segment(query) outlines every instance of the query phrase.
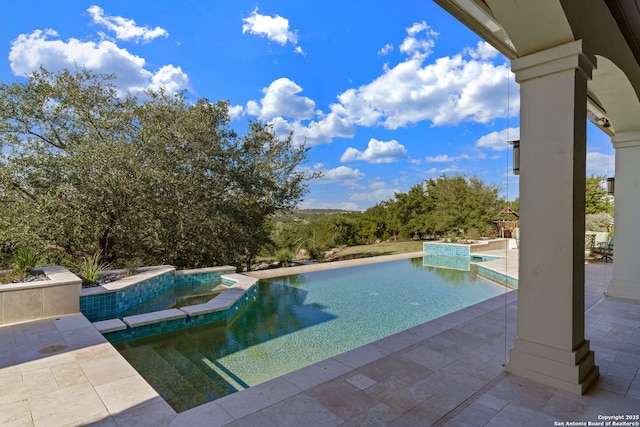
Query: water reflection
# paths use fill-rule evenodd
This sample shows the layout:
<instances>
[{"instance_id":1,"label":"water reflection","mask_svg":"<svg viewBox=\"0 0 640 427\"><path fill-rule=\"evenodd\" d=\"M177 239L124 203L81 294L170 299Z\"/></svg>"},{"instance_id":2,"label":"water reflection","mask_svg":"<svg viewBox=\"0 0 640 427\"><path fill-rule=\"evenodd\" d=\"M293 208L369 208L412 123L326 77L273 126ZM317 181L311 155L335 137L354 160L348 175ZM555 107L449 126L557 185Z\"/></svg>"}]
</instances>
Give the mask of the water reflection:
<instances>
[{"instance_id":1,"label":"water reflection","mask_svg":"<svg viewBox=\"0 0 640 427\"><path fill-rule=\"evenodd\" d=\"M232 321L200 326L180 331L134 340L114 345L120 352L165 399L175 410L179 412L229 394L248 386L235 373L224 367L218 360L261 343L334 319L336 317L326 312L326 307L319 303L304 304L308 291L289 285L294 282L299 284L308 280L289 277L284 279L260 281L256 301L252 301L240 309ZM268 359L269 355L256 351L251 354L258 362L261 358Z\"/></svg>"},{"instance_id":2,"label":"water reflection","mask_svg":"<svg viewBox=\"0 0 640 427\"><path fill-rule=\"evenodd\" d=\"M464 271L470 271L470 265L471 267L470 259L457 257L443 256L428 255L421 258L422 264L426 266L433 267L448 269L452 269Z\"/></svg>"},{"instance_id":3,"label":"water reflection","mask_svg":"<svg viewBox=\"0 0 640 427\"><path fill-rule=\"evenodd\" d=\"M173 288L161 294L123 312L118 316L123 317L180 307L208 302L227 288L219 283L210 283L191 286Z\"/></svg>"}]
</instances>

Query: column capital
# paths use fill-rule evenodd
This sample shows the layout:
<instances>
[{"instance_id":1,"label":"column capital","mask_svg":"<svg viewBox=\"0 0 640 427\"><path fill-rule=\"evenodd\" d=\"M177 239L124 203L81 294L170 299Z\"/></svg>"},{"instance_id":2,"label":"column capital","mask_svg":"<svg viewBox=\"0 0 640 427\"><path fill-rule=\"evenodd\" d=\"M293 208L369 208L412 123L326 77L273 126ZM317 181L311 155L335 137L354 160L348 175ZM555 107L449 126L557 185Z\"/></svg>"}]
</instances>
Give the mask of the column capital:
<instances>
[{"instance_id":1,"label":"column capital","mask_svg":"<svg viewBox=\"0 0 640 427\"><path fill-rule=\"evenodd\" d=\"M516 82L521 83L528 80L571 69L576 69L582 72L587 79L591 79L591 74L597 63L596 57L588 51L581 40L577 40L572 42L557 46L522 57L513 60L511 69L516 75Z\"/></svg>"},{"instance_id":2,"label":"column capital","mask_svg":"<svg viewBox=\"0 0 640 427\"><path fill-rule=\"evenodd\" d=\"M627 148L635 147L640 146L640 129L639 131L619 132L611 139L614 149Z\"/></svg>"}]
</instances>

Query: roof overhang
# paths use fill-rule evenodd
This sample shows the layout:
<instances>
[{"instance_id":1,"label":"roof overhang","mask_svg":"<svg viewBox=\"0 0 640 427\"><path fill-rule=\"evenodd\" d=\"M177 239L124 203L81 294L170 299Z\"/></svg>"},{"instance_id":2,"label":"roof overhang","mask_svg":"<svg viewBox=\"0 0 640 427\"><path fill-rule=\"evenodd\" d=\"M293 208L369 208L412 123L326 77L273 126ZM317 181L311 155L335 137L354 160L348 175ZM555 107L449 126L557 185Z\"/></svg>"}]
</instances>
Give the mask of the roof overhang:
<instances>
[{"instance_id":1,"label":"roof overhang","mask_svg":"<svg viewBox=\"0 0 640 427\"><path fill-rule=\"evenodd\" d=\"M502 25L498 21L486 3L482 0L433 0L439 5L457 19L481 37L508 58L513 59L518 57L516 49Z\"/></svg>"}]
</instances>

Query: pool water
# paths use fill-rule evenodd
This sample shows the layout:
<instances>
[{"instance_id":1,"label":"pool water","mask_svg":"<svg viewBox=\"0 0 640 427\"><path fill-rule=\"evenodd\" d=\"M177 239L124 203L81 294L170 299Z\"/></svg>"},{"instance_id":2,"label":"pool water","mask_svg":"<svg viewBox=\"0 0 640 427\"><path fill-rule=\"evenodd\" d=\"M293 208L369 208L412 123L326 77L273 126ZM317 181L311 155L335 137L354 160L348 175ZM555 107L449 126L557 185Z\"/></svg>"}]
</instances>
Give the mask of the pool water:
<instances>
[{"instance_id":1,"label":"pool water","mask_svg":"<svg viewBox=\"0 0 640 427\"><path fill-rule=\"evenodd\" d=\"M256 300L243 307L230 323L218 323L116 344L121 353L177 412L182 411L276 377L404 330L503 293L504 289L478 276L475 270L463 271L430 267L423 264L423 258L403 260L260 280L258 293L251 297Z\"/></svg>"},{"instance_id":2,"label":"pool water","mask_svg":"<svg viewBox=\"0 0 640 427\"><path fill-rule=\"evenodd\" d=\"M205 303L212 299L229 287L218 282L173 288L130 309L122 313L119 317L124 317L168 309L181 307Z\"/></svg>"}]
</instances>

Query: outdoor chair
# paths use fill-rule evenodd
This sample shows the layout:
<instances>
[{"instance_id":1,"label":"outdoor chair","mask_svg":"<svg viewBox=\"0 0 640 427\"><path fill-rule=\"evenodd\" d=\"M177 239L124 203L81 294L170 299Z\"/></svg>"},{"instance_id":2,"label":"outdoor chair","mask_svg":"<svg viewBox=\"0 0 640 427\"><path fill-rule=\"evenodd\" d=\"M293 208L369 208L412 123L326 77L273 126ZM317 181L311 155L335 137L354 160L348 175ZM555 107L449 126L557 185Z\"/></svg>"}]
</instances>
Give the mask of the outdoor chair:
<instances>
[{"instance_id":1,"label":"outdoor chair","mask_svg":"<svg viewBox=\"0 0 640 427\"><path fill-rule=\"evenodd\" d=\"M609 260L613 260L613 253L614 237L611 237L608 243L600 244L594 247L594 254L600 255L600 259L604 259L606 263Z\"/></svg>"},{"instance_id":2,"label":"outdoor chair","mask_svg":"<svg viewBox=\"0 0 640 427\"><path fill-rule=\"evenodd\" d=\"M610 239L610 233L608 232L594 232L595 236L594 247L600 246L607 245Z\"/></svg>"}]
</instances>

